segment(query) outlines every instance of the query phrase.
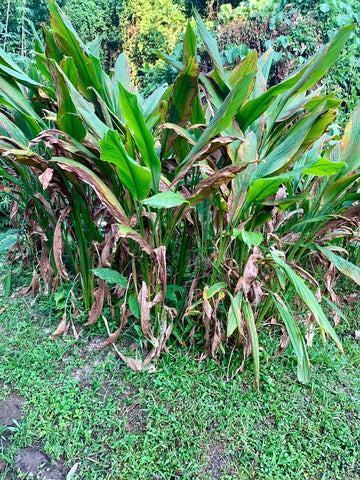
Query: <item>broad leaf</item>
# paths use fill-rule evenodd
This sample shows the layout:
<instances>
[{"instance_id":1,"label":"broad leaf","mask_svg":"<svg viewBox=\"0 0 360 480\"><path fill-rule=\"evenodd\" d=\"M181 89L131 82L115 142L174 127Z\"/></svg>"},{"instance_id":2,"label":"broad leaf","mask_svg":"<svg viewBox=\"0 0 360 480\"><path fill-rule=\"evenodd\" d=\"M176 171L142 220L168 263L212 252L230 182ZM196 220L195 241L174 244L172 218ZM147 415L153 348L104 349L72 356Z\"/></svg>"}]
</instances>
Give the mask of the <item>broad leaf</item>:
<instances>
[{"instance_id":1,"label":"broad leaf","mask_svg":"<svg viewBox=\"0 0 360 480\"><path fill-rule=\"evenodd\" d=\"M143 201L143 204L156 208L172 208L189 202L180 194L169 190L155 195Z\"/></svg>"},{"instance_id":2,"label":"broad leaf","mask_svg":"<svg viewBox=\"0 0 360 480\"><path fill-rule=\"evenodd\" d=\"M119 83L120 95L120 105L127 127L129 127L133 134L136 145L141 155L142 162L151 170L152 176L152 188L157 193L161 170L161 163L156 153L154 143L154 138L147 127L142 113L139 107L136 95L129 92Z\"/></svg>"},{"instance_id":3,"label":"broad leaf","mask_svg":"<svg viewBox=\"0 0 360 480\"><path fill-rule=\"evenodd\" d=\"M242 230L234 229L232 235L242 239L241 240L250 248L252 247L250 246L258 246L263 242L264 238L261 232L253 232Z\"/></svg>"},{"instance_id":4,"label":"broad leaf","mask_svg":"<svg viewBox=\"0 0 360 480\"><path fill-rule=\"evenodd\" d=\"M102 160L109 162L117 166L117 170L120 181L121 181L136 199L140 200L146 197L150 191L151 179L151 174L147 167L139 165L136 161L131 158L125 149L118 132L109 130L106 136L99 142L100 146L100 156Z\"/></svg>"},{"instance_id":5,"label":"broad leaf","mask_svg":"<svg viewBox=\"0 0 360 480\"><path fill-rule=\"evenodd\" d=\"M286 263L280 258L273 249L271 252L273 258L285 273L294 287L298 295L307 306L312 313L318 324L321 330L325 331L334 341L343 354L343 349L340 341L334 329L329 322L322 309L318 303L313 293L306 285L303 279Z\"/></svg>"},{"instance_id":6,"label":"broad leaf","mask_svg":"<svg viewBox=\"0 0 360 480\"><path fill-rule=\"evenodd\" d=\"M330 161L325 158L320 158L316 163L302 171L304 174L320 176L329 176L333 175L345 167L346 167L346 163L342 162L335 163Z\"/></svg>"},{"instance_id":7,"label":"broad leaf","mask_svg":"<svg viewBox=\"0 0 360 480\"><path fill-rule=\"evenodd\" d=\"M360 268L354 264L350 262L335 254L330 248L326 248L316 245L316 248L327 257L330 262L343 274L351 279L359 285L360 285Z\"/></svg>"},{"instance_id":8,"label":"broad leaf","mask_svg":"<svg viewBox=\"0 0 360 480\"><path fill-rule=\"evenodd\" d=\"M230 126L232 120L239 107L248 94L248 92L252 84L256 72L252 72L234 86L218 110L197 142L188 155L180 165L178 170L186 166L186 163L200 151L204 146L208 144L213 137Z\"/></svg>"},{"instance_id":9,"label":"broad leaf","mask_svg":"<svg viewBox=\"0 0 360 480\"><path fill-rule=\"evenodd\" d=\"M285 305L276 300L276 296L274 303L279 312L280 316L284 323L292 344L295 353L297 357L298 363L297 372L298 380L303 383L308 383L310 379L310 366L309 359L304 339L293 317Z\"/></svg>"},{"instance_id":10,"label":"broad leaf","mask_svg":"<svg viewBox=\"0 0 360 480\"><path fill-rule=\"evenodd\" d=\"M96 268L91 270L94 274L94 275L107 282L116 284L123 288L127 288L128 286L128 280L122 275L117 271L109 268Z\"/></svg>"}]
</instances>

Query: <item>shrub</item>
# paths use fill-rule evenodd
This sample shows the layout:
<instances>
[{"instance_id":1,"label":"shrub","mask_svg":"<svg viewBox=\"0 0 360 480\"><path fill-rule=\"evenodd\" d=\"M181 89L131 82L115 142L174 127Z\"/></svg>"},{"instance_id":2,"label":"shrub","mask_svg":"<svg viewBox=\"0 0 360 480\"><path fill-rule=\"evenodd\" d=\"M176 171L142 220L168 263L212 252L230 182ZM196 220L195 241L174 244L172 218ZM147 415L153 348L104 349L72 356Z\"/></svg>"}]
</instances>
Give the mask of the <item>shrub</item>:
<instances>
[{"instance_id":1,"label":"shrub","mask_svg":"<svg viewBox=\"0 0 360 480\"><path fill-rule=\"evenodd\" d=\"M269 53L259 57L254 49L232 70L223 67L218 46L196 13L197 29L214 68L201 75L197 60L196 36L189 23L186 30L181 61L164 56L179 73L173 85L157 89L146 101L131 87L129 66L123 53L118 59L110 77L101 67L99 58L87 49L54 2L50 1L52 32L45 28L46 46L37 45L37 62L49 84L43 84L20 71L3 51L0 68L3 80L1 87L2 166L0 174L13 185L20 202L28 202L24 215L39 263L39 273L50 287L80 277L89 325L98 321L107 302L111 315L107 345L116 341L125 328L142 333L147 351L138 350L135 357L118 348L119 355L133 370L154 369L152 362L165 347L171 332L182 342L194 342L202 358L236 350L236 371L242 371L247 357L252 355L256 387L259 383L260 357L259 332L270 323L283 332L277 355L291 342L298 361L298 379L306 383L310 378L307 346L316 328L324 338L330 336L341 350L340 341L321 304L330 305L338 322L337 300L333 287L335 268L360 284L359 268L347 261L340 239L352 238L356 213L359 154L359 108L355 109L341 143L326 135L336 116L339 103L332 93L324 96L313 88L333 64L354 27L343 27L332 40L298 70L282 82L267 89L266 83L272 60ZM327 266L326 291L321 291L307 258L318 258ZM57 334L67 329L66 312Z\"/></svg>"}]
</instances>

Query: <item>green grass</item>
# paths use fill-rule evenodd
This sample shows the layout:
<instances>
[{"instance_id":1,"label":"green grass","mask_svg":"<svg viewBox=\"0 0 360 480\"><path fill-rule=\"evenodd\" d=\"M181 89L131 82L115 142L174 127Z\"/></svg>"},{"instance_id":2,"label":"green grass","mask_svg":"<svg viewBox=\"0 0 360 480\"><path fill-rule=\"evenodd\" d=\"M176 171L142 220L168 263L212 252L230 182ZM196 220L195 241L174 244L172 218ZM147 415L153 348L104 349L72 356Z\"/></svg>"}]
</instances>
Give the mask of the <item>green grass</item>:
<instances>
[{"instance_id":1,"label":"green grass","mask_svg":"<svg viewBox=\"0 0 360 480\"><path fill-rule=\"evenodd\" d=\"M0 309L5 308L0 318L0 381L6 385L1 392L3 399L12 391L24 397L23 421L14 429L13 443L4 457L9 466L21 447L39 445L54 461L64 459L68 471L75 462L80 462L78 473L73 479L84 480L109 479L134 480L287 479L360 479L359 453L360 447L360 346L354 339L354 331L360 327L356 317L360 304L352 305L353 319L338 328L346 354L342 356L330 340L325 347L315 342L309 350L313 366L311 382L306 386L296 383L296 361L290 347L281 358L271 361L265 369L266 355L262 356L260 394L253 387L251 359L245 373L226 383L226 362L220 366L210 360L199 363L184 350L176 351L175 346L162 356L154 374L133 372L123 366L111 349L100 353L87 347L93 341L84 330L82 340L76 341L71 335L55 340L49 340L49 331L56 329L56 320L49 318L49 299L43 299L31 307L29 299L0 298ZM275 347L275 342L264 334L259 340L269 354ZM0 474L0 480L6 479L6 471Z\"/></svg>"}]
</instances>

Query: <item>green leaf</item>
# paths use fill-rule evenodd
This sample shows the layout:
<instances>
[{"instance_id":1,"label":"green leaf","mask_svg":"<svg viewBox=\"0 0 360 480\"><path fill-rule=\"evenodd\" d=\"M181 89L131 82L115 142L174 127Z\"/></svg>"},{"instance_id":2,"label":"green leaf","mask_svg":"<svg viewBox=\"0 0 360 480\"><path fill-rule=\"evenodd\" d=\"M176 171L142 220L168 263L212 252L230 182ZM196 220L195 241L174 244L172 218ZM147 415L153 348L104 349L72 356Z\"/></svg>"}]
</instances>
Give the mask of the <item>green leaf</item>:
<instances>
[{"instance_id":1,"label":"green leaf","mask_svg":"<svg viewBox=\"0 0 360 480\"><path fill-rule=\"evenodd\" d=\"M102 138L107 132L110 128L104 123L103 123L95 113L93 104L87 101L77 90L69 79L61 69L53 60L52 64L62 77L67 88L72 101L75 107L77 112L84 121L88 127L98 138Z\"/></svg>"},{"instance_id":2,"label":"green leaf","mask_svg":"<svg viewBox=\"0 0 360 480\"><path fill-rule=\"evenodd\" d=\"M320 176L329 176L333 175L345 167L346 167L346 163L342 162L334 163L325 158L320 158L317 162L308 168L303 171L304 174Z\"/></svg>"},{"instance_id":3,"label":"green leaf","mask_svg":"<svg viewBox=\"0 0 360 480\"><path fill-rule=\"evenodd\" d=\"M335 63L339 54L355 25L350 25L340 29L331 42L320 49L314 56L309 59L303 67L279 84L272 87L259 97L249 100L240 110L236 118L240 127L243 131L263 114L279 95L284 94L282 100L283 105L291 97L307 90L316 84Z\"/></svg>"},{"instance_id":4,"label":"green leaf","mask_svg":"<svg viewBox=\"0 0 360 480\"><path fill-rule=\"evenodd\" d=\"M224 85L227 85L227 81L220 54L218 48L217 41L210 33L206 28L200 16L196 10L193 11L196 22L199 34L204 44L218 74L220 78Z\"/></svg>"},{"instance_id":5,"label":"green leaf","mask_svg":"<svg viewBox=\"0 0 360 480\"><path fill-rule=\"evenodd\" d=\"M231 302L231 306L228 313L227 322L227 337L231 336L237 327L241 331L241 309L242 291L240 290L234 298L230 292L228 292Z\"/></svg>"},{"instance_id":6,"label":"green leaf","mask_svg":"<svg viewBox=\"0 0 360 480\"><path fill-rule=\"evenodd\" d=\"M10 249L19 239L17 235L18 230L12 229L0 234L0 253L1 253Z\"/></svg>"},{"instance_id":7,"label":"green leaf","mask_svg":"<svg viewBox=\"0 0 360 480\"><path fill-rule=\"evenodd\" d=\"M256 50L251 50L245 58L230 72L228 80L232 87L233 86L244 78L249 74L253 72L256 72L257 68L257 64L258 56Z\"/></svg>"},{"instance_id":8,"label":"green leaf","mask_svg":"<svg viewBox=\"0 0 360 480\"><path fill-rule=\"evenodd\" d=\"M261 232L251 232L242 230L234 229L233 232L233 236L238 237L240 237L243 242L250 248L252 247L250 246L258 246L263 242L264 238Z\"/></svg>"},{"instance_id":9,"label":"green leaf","mask_svg":"<svg viewBox=\"0 0 360 480\"><path fill-rule=\"evenodd\" d=\"M252 181L264 177L284 168L298 152L303 142L317 118L320 113L321 115L325 99L320 104L318 108L309 115L299 121L296 126L290 129L281 142L281 143L271 150L255 169L252 175Z\"/></svg>"},{"instance_id":10,"label":"green leaf","mask_svg":"<svg viewBox=\"0 0 360 480\"><path fill-rule=\"evenodd\" d=\"M120 181L121 181L136 199L140 200L146 197L150 191L151 179L151 172L145 167L140 165L129 156L121 140L119 133L116 131L109 130L106 136L99 142L100 146L100 156L102 160L112 163L117 166L117 170Z\"/></svg>"},{"instance_id":11,"label":"green leaf","mask_svg":"<svg viewBox=\"0 0 360 480\"><path fill-rule=\"evenodd\" d=\"M304 339L300 332L298 327L293 317L286 306L277 301L275 296L274 303L281 317L284 322L285 326L290 338L294 351L297 357L298 363L297 372L298 380L303 383L308 383L310 379L310 364L308 355Z\"/></svg>"},{"instance_id":12,"label":"green leaf","mask_svg":"<svg viewBox=\"0 0 360 480\"><path fill-rule=\"evenodd\" d=\"M190 21L188 21L186 29L184 36L183 45L183 54L182 59L183 65L186 65L191 57L195 57L196 59L196 36L191 26Z\"/></svg>"},{"instance_id":13,"label":"green leaf","mask_svg":"<svg viewBox=\"0 0 360 480\"><path fill-rule=\"evenodd\" d=\"M324 254L333 265L342 273L346 276L351 279L359 285L360 285L360 268L354 264L346 260L332 252L329 248L325 248L318 245L316 245L317 250Z\"/></svg>"},{"instance_id":14,"label":"green leaf","mask_svg":"<svg viewBox=\"0 0 360 480\"><path fill-rule=\"evenodd\" d=\"M357 172L360 166L360 102L353 110L344 130L344 133L340 142L338 142L332 151L331 158L335 161L341 161L346 162L347 166L344 172L339 172L338 177L342 177L349 174Z\"/></svg>"},{"instance_id":15,"label":"green leaf","mask_svg":"<svg viewBox=\"0 0 360 480\"><path fill-rule=\"evenodd\" d=\"M219 282L209 287L206 293L206 296L208 299L211 298L219 292L227 287L227 284L224 282Z\"/></svg>"},{"instance_id":16,"label":"green leaf","mask_svg":"<svg viewBox=\"0 0 360 480\"><path fill-rule=\"evenodd\" d=\"M117 271L109 268L96 268L91 270L94 274L94 275L107 282L116 284L123 288L127 288L128 284L128 280L122 275Z\"/></svg>"},{"instance_id":17,"label":"green leaf","mask_svg":"<svg viewBox=\"0 0 360 480\"><path fill-rule=\"evenodd\" d=\"M141 316L141 312L139 303L137 299L134 295L130 295L128 301L129 307L132 314L136 319L140 320Z\"/></svg>"},{"instance_id":18,"label":"green leaf","mask_svg":"<svg viewBox=\"0 0 360 480\"><path fill-rule=\"evenodd\" d=\"M129 63L125 53L123 51L118 57L115 63L114 72L111 80L117 84L119 81L128 91L131 87L131 75Z\"/></svg>"},{"instance_id":19,"label":"green leaf","mask_svg":"<svg viewBox=\"0 0 360 480\"><path fill-rule=\"evenodd\" d=\"M136 145L141 155L141 160L146 166L150 168L152 175L152 187L155 192L157 192L161 171L161 163L155 151L154 138L147 127L142 113L139 107L137 97L129 92L119 83L120 95L120 105L127 127L129 127L133 134Z\"/></svg>"},{"instance_id":20,"label":"green leaf","mask_svg":"<svg viewBox=\"0 0 360 480\"><path fill-rule=\"evenodd\" d=\"M246 205L251 205L255 200L258 201L262 200L270 196L275 194L278 190L280 185L286 181L287 181L295 176L294 172L289 172L289 173L275 177L261 178L255 181L250 187L247 194L246 199Z\"/></svg>"},{"instance_id":21,"label":"green leaf","mask_svg":"<svg viewBox=\"0 0 360 480\"><path fill-rule=\"evenodd\" d=\"M3 279L3 285L4 295L5 297L9 297L11 292L12 274L12 272L11 267L6 274Z\"/></svg>"},{"instance_id":22,"label":"green leaf","mask_svg":"<svg viewBox=\"0 0 360 480\"><path fill-rule=\"evenodd\" d=\"M360 177L360 173L357 173L349 175L343 176L339 178L335 181L330 184L323 193L321 198L320 207L324 207L331 206L333 202L347 191Z\"/></svg>"},{"instance_id":23,"label":"green leaf","mask_svg":"<svg viewBox=\"0 0 360 480\"><path fill-rule=\"evenodd\" d=\"M298 295L307 306L312 313L321 330L325 331L334 341L343 354L343 349L340 341L334 329L329 322L322 309L318 303L313 293L306 285L303 279L299 275L295 273L293 269L280 258L273 249L271 252L273 258L285 273L294 287Z\"/></svg>"},{"instance_id":24,"label":"green leaf","mask_svg":"<svg viewBox=\"0 0 360 480\"><path fill-rule=\"evenodd\" d=\"M102 89L101 85L98 80L97 73L94 63L89 57L88 53L84 44L68 20L54 0L48 0L50 15L50 20L51 26L58 44L65 54L67 56L72 57L77 69L80 89L83 95L89 99L93 99L93 96L89 87L93 87L100 93Z\"/></svg>"},{"instance_id":25,"label":"green leaf","mask_svg":"<svg viewBox=\"0 0 360 480\"><path fill-rule=\"evenodd\" d=\"M78 117L76 109L69 94L67 85L62 74L58 73L56 80L56 93L58 106L57 121L59 128L73 137L78 141L82 141L85 137L86 131L82 123ZM65 59L61 61L60 66L62 70L72 84L77 88L78 74L74 63L72 57L65 57Z\"/></svg>"},{"instance_id":26,"label":"green leaf","mask_svg":"<svg viewBox=\"0 0 360 480\"><path fill-rule=\"evenodd\" d=\"M169 98L168 113L166 117L166 122L178 125L178 126L182 127L187 123L191 116L195 97L198 95L198 82L199 68L194 57L191 57L187 64L178 76L175 81L170 99ZM165 128L162 141L162 156L168 152L173 142L187 142L175 134L177 133Z\"/></svg>"},{"instance_id":27,"label":"green leaf","mask_svg":"<svg viewBox=\"0 0 360 480\"><path fill-rule=\"evenodd\" d=\"M229 127L239 107L245 99L252 84L256 72L252 72L243 79L238 82L230 92L198 140L190 152L178 168L179 171L186 166L187 162L199 152L204 146L208 144L213 137Z\"/></svg>"},{"instance_id":28,"label":"green leaf","mask_svg":"<svg viewBox=\"0 0 360 480\"><path fill-rule=\"evenodd\" d=\"M143 200L143 204L156 208L172 208L183 204L188 202L181 194L168 190L155 195L145 200Z\"/></svg>"}]
</instances>

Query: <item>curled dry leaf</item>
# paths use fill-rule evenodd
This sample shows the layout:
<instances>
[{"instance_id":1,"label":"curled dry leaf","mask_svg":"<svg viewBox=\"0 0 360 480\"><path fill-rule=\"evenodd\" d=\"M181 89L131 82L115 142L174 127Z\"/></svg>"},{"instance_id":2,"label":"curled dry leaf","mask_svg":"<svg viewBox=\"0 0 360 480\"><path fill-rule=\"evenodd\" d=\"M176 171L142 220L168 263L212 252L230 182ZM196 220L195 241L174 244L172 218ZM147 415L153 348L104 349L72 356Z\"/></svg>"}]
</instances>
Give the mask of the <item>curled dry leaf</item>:
<instances>
[{"instance_id":1,"label":"curled dry leaf","mask_svg":"<svg viewBox=\"0 0 360 480\"><path fill-rule=\"evenodd\" d=\"M89 314L89 318L85 325L86 326L92 325L96 323L98 319L102 312L103 308L105 292L105 281L99 279L99 288L94 291L95 301L92 306Z\"/></svg>"},{"instance_id":2,"label":"curled dry leaf","mask_svg":"<svg viewBox=\"0 0 360 480\"><path fill-rule=\"evenodd\" d=\"M33 273L31 284L32 295L35 297L39 294L40 288L39 278L37 274L36 270L34 270Z\"/></svg>"},{"instance_id":3,"label":"curled dry leaf","mask_svg":"<svg viewBox=\"0 0 360 480\"><path fill-rule=\"evenodd\" d=\"M143 281L138 297L138 302L140 307L141 317L141 327L145 337L149 339L156 347L159 341L154 337L151 326L151 320L150 311L151 303L148 299L149 295L147 284Z\"/></svg>"},{"instance_id":4,"label":"curled dry leaf","mask_svg":"<svg viewBox=\"0 0 360 480\"><path fill-rule=\"evenodd\" d=\"M207 295L207 291L209 287L205 286L203 293L203 321L205 329L205 354L204 358L207 358L206 357L210 351L210 335L211 321L213 310L209 302Z\"/></svg>"},{"instance_id":5,"label":"curled dry leaf","mask_svg":"<svg viewBox=\"0 0 360 480\"><path fill-rule=\"evenodd\" d=\"M271 358L272 359L274 359L279 356L285 351L288 346L290 342L290 337L285 327L281 325L282 337L276 352L275 353Z\"/></svg>"},{"instance_id":6,"label":"curled dry leaf","mask_svg":"<svg viewBox=\"0 0 360 480\"><path fill-rule=\"evenodd\" d=\"M51 268L49 259L48 252L44 243L43 241L42 244L42 251L40 259L40 274L43 281L44 286L44 290L47 295L48 292L48 285L50 282L50 270Z\"/></svg>"},{"instance_id":7,"label":"curled dry leaf","mask_svg":"<svg viewBox=\"0 0 360 480\"><path fill-rule=\"evenodd\" d=\"M59 218L56 225L54 233L53 242L53 250L54 260L59 273L66 281L69 281L69 277L65 269L62 259L62 254L64 246L63 238L62 233L62 223L70 211L72 207L67 207L62 210Z\"/></svg>"},{"instance_id":8,"label":"curled dry leaf","mask_svg":"<svg viewBox=\"0 0 360 480\"><path fill-rule=\"evenodd\" d=\"M316 323L313 316L309 311L306 316L306 320L305 320L304 324L306 327L306 332L305 337L307 344L307 346L311 347L312 346L313 338L315 334L316 327Z\"/></svg>"},{"instance_id":9,"label":"curled dry leaf","mask_svg":"<svg viewBox=\"0 0 360 480\"><path fill-rule=\"evenodd\" d=\"M50 338L53 339L57 338L59 336L67 333L68 327L66 319L66 312L64 312L62 319L62 320L55 331L51 336Z\"/></svg>"},{"instance_id":10,"label":"curled dry leaf","mask_svg":"<svg viewBox=\"0 0 360 480\"><path fill-rule=\"evenodd\" d=\"M163 302L165 298L167 286L166 263L166 250L165 246L161 246L153 250L154 252L157 264L158 283L160 284L161 288L160 292L157 293L154 299L151 303L151 307L155 306L155 305Z\"/></svg>"},{"instance_id":11,"label":"curled dry leaf","mask_svg":"<svg viewBox=\"0 0 360 480\"><path fill-rule=\"evenodd\" d=\"M196 161L200 161L208 157L212 153L216 151L220 148L228 145L236 140L244 140L240 138L233 136L226 136L222 137L218 137L214 139L209 143L202 148L197 154L192 157L192 159L187 162L185 167L181 170L172 182L169 189L174 189L183 178L189 173L193 166ZM240 168L243 169L244 167Z\"/></svg>"},{"instance_id":12,"label":"curled dry leaf","mask_svg":"<svg viewBox=\"0 0 360 480\"><path fill-rule=\"evenodd\" d=\"M121 315L120 324L118 328L114 333L110 334L108 338L99 348L99 350L104 348L116 342L122 330L126 324L128 319L128 312L126 308L126 302L124 302L121 307Z\"/></svg>"},{"instance_id":13,"label":"curled dry leaf","mask_svg":"<svg viewBox=\"0 0 360 480\"><path fill-rule=\"evenodd\" d=\"M213 336L211 342L211 354L213 358L216 358L221 342L221 328L220 323L215 317L214 322L214 329Z\"/></svg>"},{"instance_id":14,"label":"curled dry leaf","mask_svg":"<svg viewBox=\"0 0 360 480\"><path fill-rule=\"evenodd\" d=\"M16 293L16 295L21 296L25 295L30 292L30 291L32 287L30 282L30 285L29 285L25 287L24 287Z\"/></svg>"},{"instance_id":15,"label":"curled dry leaf","mask_svg":"<svg viewBox=\"0 0 360 480\"><path fill-rule=\"evenodd\" d=\"M239 279L234 292L238 292L241 288L244 293L245 298L250 304L252 306L256 307L258 304L263 294L261 287L261 283L257 279L259 271L258 263L263 257L259 248L254 246L253 252L248 259L244 269L243 276Z\"/></svg>"},{"instance_id":16,"label":"curled dry leaf","mask_svg":"<svg viewBox=\"0 0 360 480\"><path fill-rule=\"evenodd\" d=\"M119 202L113 193L100 178L97 177L91 170L79 163L63 158L55 157L53 158L60 167L67 172L75 174L80 178L80 180L91 186L97 195L101 202L105 205L112 216L123 225L129 226L129 222L123 209Z\"/></svg>"},{"instance_id":17,"label":"curled dry leaf","mask_svg":"<svg viewBox=\"0 0 360 480\"><path fill-rule=\"evenodd\" d=\"M189 201L192 206L196 204L209 196L218 189L222 185L227 183L243 170L247 166L242 164L243 165L231 165L220 170L215 173L207 178L200 181L197 185L192 195L190 196Z\"/></svg>"},{"instance_id":18,"label":"curled dry leaf","mask_svg":"<svg viewBox=\"0 0 360 480\"><path fill-rule=\"evenodd\" d=\"M76 329L75 325L74 324L73 319L71 319L71 326L72 330L75 340L78 340L80 337L80 335Z\"/></svg>"},{"instance_id":19,"label":"curled dry leaf","mask_svg":"<svg viewBox=\"0 0 360 480\"><path fill-rule=\"evenodd\" d=\"M44 190L46 190L48 187L53 177L54 170L51 168L46 168L46 170L39 176L39 180Z\"/></svg>"},{"instance_id":20,"label":"curled dry leaf","mask_svg":"<svg viewBox=\"0 0 360 480\"><path fill-rule=\"evenodd\" d=\"M114 224L110 226L110 230L106 233L104 241L101 245L100 249L101 251L101 263L100 268L111 268L111 258L114 250L120 237L119 235L118 226Z\"/></svg>"}]
</instances>

